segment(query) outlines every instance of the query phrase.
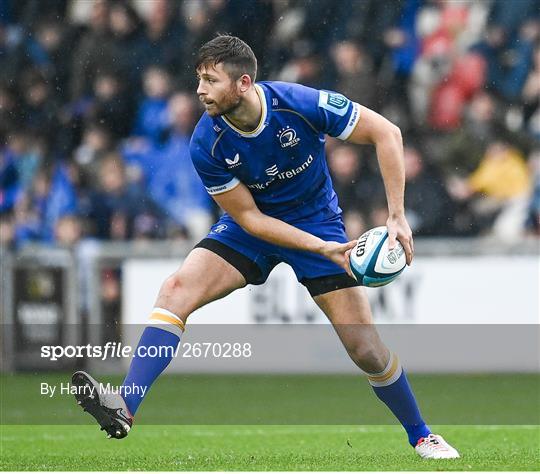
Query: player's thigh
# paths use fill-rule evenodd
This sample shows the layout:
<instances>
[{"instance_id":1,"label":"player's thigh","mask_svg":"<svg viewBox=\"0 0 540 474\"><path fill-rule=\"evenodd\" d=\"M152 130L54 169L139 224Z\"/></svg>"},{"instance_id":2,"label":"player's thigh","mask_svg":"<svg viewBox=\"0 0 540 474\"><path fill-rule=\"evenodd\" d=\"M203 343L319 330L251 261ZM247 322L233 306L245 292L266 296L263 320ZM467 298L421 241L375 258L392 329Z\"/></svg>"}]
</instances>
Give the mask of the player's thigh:
<instances>
[{"instance_id":1,"label":"player's thigh","mask_svg":"<svg viewBox=\"0 0 540 474\"><path fill-rule=\"evenodd\" d=\"M245 278L237 269L213 252L204 248L195 248L189 254L179 269L165 280L159 294L156 306L163 306L172 311L184 320L188 317L190 313L210 302L222 298L235 290L246 286Z\"/></svg>"},{"instance_id":2,"label":"player's thigh","mask_svg":"<svg viewBox=\"0 0 540 474\"><path fill-rule=\"evenodd\" d=\"M332 323L338 325L345 324L372 324L373 320L370 305L364 288L357 286L355 287L343 288L315 296L314 300Z\"/></svg>"},{"instance_id":3,"label":"player's thigh","mask_svg":"<svg viewBox=\"0 0 540 474\"><path fill-rule=\"evenodd\" d=\"M349 287L314 296L314 300L332 323L340 339L351 356L365 357L364 352L384 352L385 350L374 324L370 306L365 289L361 287Z\"/></svg>"}]
</instances>

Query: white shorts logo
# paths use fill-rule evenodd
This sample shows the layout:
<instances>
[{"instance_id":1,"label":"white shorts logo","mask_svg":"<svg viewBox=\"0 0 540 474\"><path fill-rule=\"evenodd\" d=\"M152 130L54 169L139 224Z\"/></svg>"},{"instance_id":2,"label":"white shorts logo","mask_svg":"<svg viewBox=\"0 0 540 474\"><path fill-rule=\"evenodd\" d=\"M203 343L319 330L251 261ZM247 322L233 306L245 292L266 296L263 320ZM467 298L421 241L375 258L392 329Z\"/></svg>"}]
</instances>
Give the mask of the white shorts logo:
<instances>
[{"instance_id":1,"label":"white shorts logo","mask_svg":"<svg viewBox=\"0 0 540 474\"><path fill-rule=\"evenodd\" d=\"M212 233L220 233L228 228L229 227L225 224L221 224L217 226L212 230Z\"/></svg>"}]
</instances>

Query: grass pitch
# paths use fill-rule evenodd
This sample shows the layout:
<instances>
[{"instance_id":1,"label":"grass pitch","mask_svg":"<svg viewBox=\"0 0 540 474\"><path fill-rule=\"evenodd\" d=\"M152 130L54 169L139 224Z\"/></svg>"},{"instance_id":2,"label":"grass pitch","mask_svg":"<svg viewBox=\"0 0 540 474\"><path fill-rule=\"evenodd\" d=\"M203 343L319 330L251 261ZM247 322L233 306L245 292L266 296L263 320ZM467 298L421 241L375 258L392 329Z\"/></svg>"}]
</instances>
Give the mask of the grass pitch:
<instances>
[{"instance_id":1,"label":"grass pitch","mask_svg":"<svg viewBox=\"0 0 540 474\"><path fill-rule=\"evenodd\" d=\"M525 426L441 426L436 428L461 452L461 459L455 460L426 461L418 458L406 442L406 438L399 427L379 426L166 426L138 425L125 440L109 440L94 426L43 425L39 426L5 426L1 427L2 451L0 466L2 470L81 470L85 471L150 470L187 471L210 470L275 471L296 470L302 471L467 470L539 470L539 427Z\"/></svg>"},{"instance_id":2,"label":"grass pitch","mask_svg":"<svg viewBox=\"0 0 540 474\"><path fill-rule=\"evenodd\" d=\"M72 396L45 397L39 394L39 385L44 381L53 384L69 380L69 374L45 374L0 375L0 470L89 471L154 470L185 471L296 471L509 470L540 471L540 378L537 374L447 375L411 375L410 379L425 417L431 427L459 450L462 457L457 460L426 461L418 458L407 442L405 433L375 396L362 377L345 375L274 376L266 375L178 375L161 377L145 400L133 430L125 440L108 440L91 417L77 407ZM116 377L99 377L100 381L120 382Z\"/></svg>"}]
</instances>

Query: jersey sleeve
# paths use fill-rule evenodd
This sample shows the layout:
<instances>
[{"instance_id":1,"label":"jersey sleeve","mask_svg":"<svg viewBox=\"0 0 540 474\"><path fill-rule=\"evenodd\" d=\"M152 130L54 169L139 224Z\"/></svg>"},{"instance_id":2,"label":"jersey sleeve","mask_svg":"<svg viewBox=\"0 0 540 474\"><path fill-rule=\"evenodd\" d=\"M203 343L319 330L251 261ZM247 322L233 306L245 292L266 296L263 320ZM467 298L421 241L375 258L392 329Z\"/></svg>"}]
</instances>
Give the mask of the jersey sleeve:
<instances>
[{"instance_id":1,"label":"jersey sleeve","mask_svg":"<svg viewBox=\"0 0 540 474\"><path fill-rule=\"evenodd\" d=\"M199 139L194 137L191 141L190 146L190 153L193 164L207 191L211 195L216 195L231 190L241 182L228 171L224 165L220 163L218 159L214 158L202 145Z\"/></svg>"},{"instance_id":2,"label":"jersey sleeve","mask_svg":"<svg viewBox=\"0 0 540 474\"><path fill-rule=\"evenodd\" d=\"M294 91L292 95L295 103L295 109L303 115L321 132L345 141L351 134L359 120L360 116L360 105L350 100L340 93L323 90L317 90L309 87L298 85L294 85Z\"/></svg>"}]
</instances>

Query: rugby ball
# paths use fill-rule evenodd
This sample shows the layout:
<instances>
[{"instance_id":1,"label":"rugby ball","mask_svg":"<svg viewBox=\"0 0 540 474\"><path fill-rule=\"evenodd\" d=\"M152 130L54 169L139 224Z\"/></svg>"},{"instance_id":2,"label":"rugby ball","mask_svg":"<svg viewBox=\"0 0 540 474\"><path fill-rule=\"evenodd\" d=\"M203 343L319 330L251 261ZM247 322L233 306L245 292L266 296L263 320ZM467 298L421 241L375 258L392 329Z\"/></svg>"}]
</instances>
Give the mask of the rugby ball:
<instances>
[{"instance_id":1,"label":"rugby ball","mask_svg":"<svg viewBox=\"0 0 540 474\"><path fill-rule=\"evenodd\" d=\"M391 282L399 276L406 266L406 259L404 249L401 243L397 242L395 247L390 252L388 249L388 232L386 226L379 226L367 231L358 239L356 247L350 252L350 263L351 269L355 277L361 285L369 287L377 287L385 285Z\"/></svg>"}]
</instances>

